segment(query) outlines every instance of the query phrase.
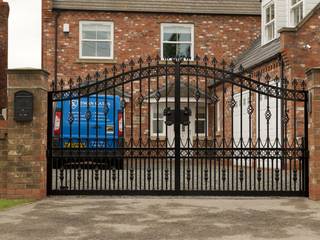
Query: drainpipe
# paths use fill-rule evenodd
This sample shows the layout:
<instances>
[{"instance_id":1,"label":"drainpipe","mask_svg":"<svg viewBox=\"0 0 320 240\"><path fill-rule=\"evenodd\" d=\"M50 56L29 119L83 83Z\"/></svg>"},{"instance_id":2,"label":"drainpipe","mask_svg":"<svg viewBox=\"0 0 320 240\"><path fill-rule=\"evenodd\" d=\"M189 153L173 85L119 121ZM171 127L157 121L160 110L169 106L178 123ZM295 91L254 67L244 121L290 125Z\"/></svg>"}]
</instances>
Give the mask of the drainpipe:
<instances>
[{"instance_id":1,"label":"drainpipe","mask_svg":"<svg viewBox=\"0 0 320 240\"><path fill-rule=\"evenodd\" d=\"M54 84L55 82L54 86L57 86L58 80L58 21L60 14L60 13L58 10L57 13L55 17L55 48L54 71Z\"/></svg>"}]
</instances>

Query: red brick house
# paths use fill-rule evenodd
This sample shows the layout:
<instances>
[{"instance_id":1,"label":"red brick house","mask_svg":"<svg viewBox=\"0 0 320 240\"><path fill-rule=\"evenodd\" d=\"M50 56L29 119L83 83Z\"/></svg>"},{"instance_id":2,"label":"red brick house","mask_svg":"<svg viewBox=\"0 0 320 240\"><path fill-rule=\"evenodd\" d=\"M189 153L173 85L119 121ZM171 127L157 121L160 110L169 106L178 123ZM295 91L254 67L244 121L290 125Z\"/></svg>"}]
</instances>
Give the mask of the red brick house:
<instances>
[{"instance_id":1,"label":"red brick house","mask_svg":"<svg viewBox=\"0 0 320 240\"><path fill-rule=\"evenodd\" d=\"M7 61L8 61L8 26L9 6L7 2L2 2L4 1L0 0L0 118L3 118L2 113L3 115L2 110L6 108L7 100L7 93L6 95L7 87L7 78L6 74L8 65Z\"/></svg>"},{"instance_id":2,"label":"red brick house","mask_svg":"<svg viewBox=\"0 0 320 240\"><path fill-rule=\"evenodd\" d=\"M170 1L145 1L137 3L133 1L111 1L107 0L91 1L77 1L43 0L43 68L49 72L52 79L67 79L79 76L85 77L88 73L93 74L97 71L103 72L106 67L110 67L114 64L128 63L130 59L145 58L149 55L154 57L158 55L163 59L179 55L188 57L193 61L196 55L214 57L220 60L224 59L229 62L237 57L260 35L260 0L250 0L232 1L228 0L218 1L184 1L180 0ZM164 138L164 118L160 116L160 126L155 126L156 119L151 118L152 137ZM200 135L205 133L204 118L205 107L201 105L198 123L202 126ZM143 107L142 111L143 133L147 133L147 108ZM195 103L191 103L192 118L191 136L195 135ZM134 125L135 136L139 136L139 128L138 123ZM156 104L151 102L151 112L155 113ZM163 112L165 104L162 102L159 111ZM139 86L135 84L135 92L139 92ZM126 115L130 116L130 109L126 109ZM139 107L135 107L134 111L139 113ZM147 91L142 94L147 97ZM138 99L139 93L134 98ZM208 125L208 130L213 127ZM179 36L179 40L173 36Z\"/></svg>"}]
</instances>

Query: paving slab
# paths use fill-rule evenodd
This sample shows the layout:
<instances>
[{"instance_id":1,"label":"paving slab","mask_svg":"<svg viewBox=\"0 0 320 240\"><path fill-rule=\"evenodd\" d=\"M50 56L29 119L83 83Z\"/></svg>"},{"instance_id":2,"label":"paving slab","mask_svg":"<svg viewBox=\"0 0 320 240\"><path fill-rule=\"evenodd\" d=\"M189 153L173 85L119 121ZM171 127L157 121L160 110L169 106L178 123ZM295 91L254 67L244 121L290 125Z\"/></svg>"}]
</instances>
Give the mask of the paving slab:
<instances>
[{"instance_id":1,"label":"paving slab","mask_svg":"<svg viewBox=\"0 0 320 240\"><path fill-rule=\"evenodd\" d=\"M108 240L136 239L143 240L171 240L178 239L191 240L195 239L204 240L219 239L226 240L237 239L252 240L269 239L320 240L320 202L314 202L304 198L244 198L168 197L51 197L41 201L0 212L0 240L7 240L19 239L28 240L79 240L95 239Z\"/></svg>"}]
</instances>

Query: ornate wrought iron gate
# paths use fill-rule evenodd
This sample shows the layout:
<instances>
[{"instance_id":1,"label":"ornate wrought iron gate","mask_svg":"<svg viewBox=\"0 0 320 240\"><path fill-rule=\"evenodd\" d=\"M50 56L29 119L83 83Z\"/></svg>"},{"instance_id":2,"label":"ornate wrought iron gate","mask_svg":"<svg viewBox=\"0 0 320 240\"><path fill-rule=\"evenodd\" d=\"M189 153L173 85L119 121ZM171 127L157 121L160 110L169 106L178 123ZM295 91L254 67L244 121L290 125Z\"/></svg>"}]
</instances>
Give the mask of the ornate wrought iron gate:
<instances>
[{"instance_id":1,"label":"ornate wrought iron gate","mask_svg":"<svg viewBox=\"0 0 320 240\"><path fill-rule=\"evenodd\" d=\"M141 58L136 64L133 60L127 65L123 64L85 78L70 79L66 85L63 80L53 83L53 91L49 93L48 150L48 194L119 194L188 195L248 195L261 196L272 195L303 196L308 194L307 111L307 93L303 82L296 80L290 82L282 75L272 78L268 75L254 77L240 66L236 70L234 64L218 63L215 58L191 61L179 59L160 61L159 57L153 60L149 57L144 62Z\"/></svg>"}]
</instances>

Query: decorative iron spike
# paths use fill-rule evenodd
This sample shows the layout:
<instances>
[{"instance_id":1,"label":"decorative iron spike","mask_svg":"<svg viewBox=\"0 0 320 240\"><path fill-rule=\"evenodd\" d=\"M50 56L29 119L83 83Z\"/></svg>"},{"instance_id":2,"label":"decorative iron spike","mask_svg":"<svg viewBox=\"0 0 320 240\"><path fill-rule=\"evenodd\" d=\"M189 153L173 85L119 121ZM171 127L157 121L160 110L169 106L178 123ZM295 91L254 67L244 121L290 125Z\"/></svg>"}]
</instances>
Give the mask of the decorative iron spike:
<instances>
[{"instance_id":1,"label":"decorative iron spike","mask_svg":"<svg viewBox=\"0 0 320 240\"><path fill-rule=\"evenodd\" d=\"M86 81L88 85L89 84L91 80L91 75L89 73L86 77Z\"/></svg>"},{"instance_id":2,"label":"decorative iron spike","mask_svg":"<svg viewBox=\"0 0 320 240\"><path fill-rule=\"evenodd\" d=\"M124 71L125 71L126 67L126 63L125 65L124 61L121 65L121 70Z\"/></svg>"},{"instance_id":3,"label":"decorative iron spike","mask_svg":"<svg viewBox=\"0 0 320 240\"><path fill-rule=\"evenodd\" d=\"M203 61L206 65L208 63L209 59L206 54L203 59Z\"/></svg>"},{"instance_id":4,"label":"decorative iron spike","mask_svg":"<svg viewBox=\"0 0 320 240\"><path fill-rule=\"evenodd\" d=\"M64 87L64 80L61 78L59 82L59 84L62 91Z\"/></svg>"},{"instance_id":5,"label":"decorative iron spike","mask_svg":"<svg viewBox=\"0 0 320 240\"><path fill-rule=\"evenodd\" d=\"M240 73L244 73L245 69L244 69L243 65L240 65L238 70L239 70Z\"/></svg>"},{"instance_id":6,"label":"decorative iron spike","mask_svg":"<svg viewBox=\"0 0 320 240\"><path fill-rule=\"evenodd\" d=\"M142 65L144 61L143 60L141 57L138 59L138 64L141 65Z\"/></svg>"},{"instance_id":7,"label":"decorative iron spike","mask_svg":"<svg viewBox=\"0 0 320 240\"><path fill-rule=\"evenodd\" d=\"M104 69L103 73L105 78L107 78L107 76L109 72L107 68L104 68Z\"/></svg>"},{"instance_id":8,"label":"decorative iron spike","mask_svg":"<svg viewBox=\"0 0 320 240\"><path fill-rule=\"evenodd\" d=\"M276 75L274 79L274 81L275 83L279 83L280 79L277 75Z\"/></svg>"},{"instance_id":9,"label":"decorative iron spike","mask_svg":"<svg viewBox=\"0 0 320 240\"><path fill-rule=\"evenodd\" d=\"M69 78L68 84L70 89L73 87L73 83L74 83L72 78Z\"/></svg>"},{"instance_id":10,"label":"decorative iron spike","mask_svg":"<svg viewBox=\"0 0 320 240\"><path fill-rule=\"evenodd\" d=\"M146 60L148 64L151 64L152 63L152 59L150 55L149 55Z\"/></svg>"},{"instance_id":11,"label":"decorative iron spike","mask_svg":"<svg viewBox=\"0 0 320 240\"><path fill-rule=\"evenodd\" d=\"M194 60L197 62L201 61L200 60L200 58L198 54L196 55Z\"/></svg>"},{"instance_id":12,"label":"decorative iron spike","mask_svg":"<svg viewBox=\"0 0 320 240\"><path fill-rule=\"evenodd\" d=\"M292 81L292 86L293 84L294 89L296 89L298 84L298 81L295 77Z\"/></svg>"},{"instance_id":13,"label":"decorative iron spike","mask_svg":"<svg viewBox=\"0 0 320 240\"><path fill-rule=\"evenodd\" d=\"M155 59L158 64L161 59L159 55L157 54L155 58Z\"/></svg>"},{"instance_id":14,"label":"decorative iron spike","mask_svg":"<svg viewBox=\"0 0 320 240\"><path fill-rule=\"evenodd\" d=\"M222 58L221 64L224 69L226 65L226 61L223 59Z\"/></svg>"},{"instance_id":15,"label":"decorative iron spike","mask_svg":"<svg viewBox=\"0 0 320 240\"><path fill-rule=\"evenodd\" d=\"M117 70L117 68L115 64L114 63L111 69L112 73L115 74L116 74Z\"/></svg>"},{"instance_id":16,"label":"decorative iron spike","mask_svg":"<svg viewBox=\"0 0 320 240\"><path fill-rule=\"evenodd\" d=\"M217 64L217 60L214 56L212 59L212 64L215 66Z\"/></svg>"},{"instance_id":17,"label":"decorative iron spike","mask_svg":"<svg viewBox=\"0 0 320 240\"><path fill-rule=\"evenodd\" d=\"M78 86L80 86L82 82L82 80L81 76L78 76L77 80Z\"/></svg>"},{"instance_id":18,"label":"decorative iron spike","mask_svg":"<svg viewBox=\"0 0 320 240\"><path fill-rule=\"evenodd\" d=\"M271 77L268 72L265 76L266 83L267 82L269 82L271 78Z\"/></svg>"},{"instance_id":19,"label":"decorative iron spike","mask_svg":"<svg viewBox=\"0 0 320 240\"><path fill-rule=\"evenodd\" d=\"M235 65L233 61L232 60L229 66L231 72L233 72L235 67Z\"/></svg>"},{"instance_id":20,"label":"decorative iron spike","mask_svg":"<svg viewBox=\"0 0 320 240\"><path fill-rule=\"evenodd\" d=\"M135 66L135 62L132 58L129 63L129 65L131 68Z\"/></svg>"},{"instance_id":21,"label":"decorative iron spike","mask_svg":"<svg viewBox=\"0 0 320 240\"><path fill-rule=\"evenodd\" d=\"M100 74L97 70L95 73L95 77L96 81L98 81L100 77Z\"/></svg>"}]
</instances>

